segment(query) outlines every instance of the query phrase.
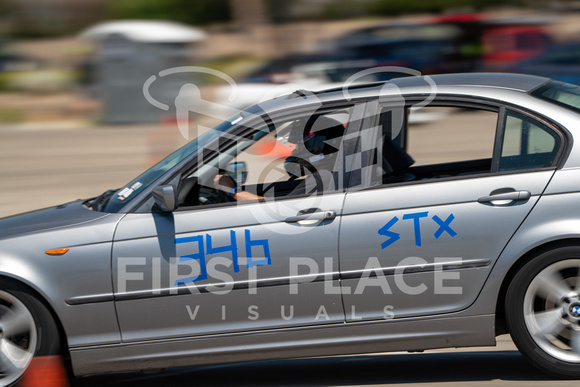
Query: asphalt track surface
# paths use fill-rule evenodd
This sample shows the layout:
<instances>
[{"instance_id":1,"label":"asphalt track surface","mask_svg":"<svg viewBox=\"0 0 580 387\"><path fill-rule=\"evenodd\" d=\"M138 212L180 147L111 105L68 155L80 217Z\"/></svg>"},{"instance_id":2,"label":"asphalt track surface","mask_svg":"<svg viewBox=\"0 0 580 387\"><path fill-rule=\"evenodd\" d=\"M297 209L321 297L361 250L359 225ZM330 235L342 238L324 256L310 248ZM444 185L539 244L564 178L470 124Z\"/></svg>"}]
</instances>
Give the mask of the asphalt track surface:
<instances>
[{"instance_id":1,"label":"asphalt track surface","mask_svg":"<svg viewBox=\"0 0 580 387\"><path fill-rule=\"evenodd\" d=\"M176 128L168 130L156 126L130 127L88 127L62 126L57 124L53 126L33 127L0 127L0 217L60 204L81 198L88 198L96 196L110 188L117 188L125 184L144 171L147 167L185 142L180 137Z\"/></svg>"},{"instance_id":2,"label":"asphalt track surface","mask_svg":"<svg viewBox=\"0 0 580 387\"><path fill-rule=\"evenodd\" d=\"M580 382L557 380L538 371L526 362L517 351L507 336L502 336L497 347L429 351L411 354L403 353L259 362L171 369L152 374L141 373L99 376L71 380L71 386L268 386L488 386L579 386ZM98 195L107 189L122 186L139 174L155 161L185 142L174 128L161 128L156 126L130 127L80 127L55 124L41 127L0 127L0 217Z\"/></svg>"},{"instance_id":3,"label":"asphalt track surface","mask_svg":"<svg viewBox=\"0 0 580 387\"><path fill-rule=\"evenodd\" d=\"M578 381L564 381L555 379L536 370L516 350L486 350L471 349L467 352L431 352L407 354L391 354L271 361L185 368L162 371L156 374L135 374L102 376L74 380L70 386L96 387L101 386L170 386L174 387L193 386L231 387L312 386L322 387L331 386L461 386L469 387L482 386L578 386Z\"/></svg>"}]
</instances>

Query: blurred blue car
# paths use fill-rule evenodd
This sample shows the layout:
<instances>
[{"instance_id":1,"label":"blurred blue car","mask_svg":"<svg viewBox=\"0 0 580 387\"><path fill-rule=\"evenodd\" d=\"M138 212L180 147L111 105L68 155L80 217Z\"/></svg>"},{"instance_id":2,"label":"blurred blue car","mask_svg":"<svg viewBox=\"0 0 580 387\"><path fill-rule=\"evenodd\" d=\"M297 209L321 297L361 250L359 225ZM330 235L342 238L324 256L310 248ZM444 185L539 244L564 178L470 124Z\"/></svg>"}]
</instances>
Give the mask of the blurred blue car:
<instances>
[{"instance_id":1,"label":"blurred blue car","mask_svg":"<svg viewBox=\"0 0 580 387\"><path fill-rule=\"evenodd\" d=\"M511 72L528 74L548 77L560 81L580 85L580 42L575 42L556 46L544 54L532 57L517 63L510 70Z\"/></svg>"}]
</instances>

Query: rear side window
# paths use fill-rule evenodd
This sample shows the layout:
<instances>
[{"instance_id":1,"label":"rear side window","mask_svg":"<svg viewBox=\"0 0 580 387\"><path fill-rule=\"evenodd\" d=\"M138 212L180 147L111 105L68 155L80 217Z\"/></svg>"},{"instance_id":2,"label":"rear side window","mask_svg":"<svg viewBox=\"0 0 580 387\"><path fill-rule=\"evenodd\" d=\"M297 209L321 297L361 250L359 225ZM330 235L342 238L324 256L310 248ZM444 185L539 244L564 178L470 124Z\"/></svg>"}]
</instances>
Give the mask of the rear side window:
<instances>
[{"instance_id":1,"label":"rear side window","mask_svg":"<svg viewBox=\"0 0 580 387\"><path fill-rule=\"evenodd\" d=\"M560 136L548 127L526 116L513 112L508 111L505 116L504 129L499 166L499 171L512 171L550 167L554 164L560 148L561 142Z\"/></svg>"}]
</instances>

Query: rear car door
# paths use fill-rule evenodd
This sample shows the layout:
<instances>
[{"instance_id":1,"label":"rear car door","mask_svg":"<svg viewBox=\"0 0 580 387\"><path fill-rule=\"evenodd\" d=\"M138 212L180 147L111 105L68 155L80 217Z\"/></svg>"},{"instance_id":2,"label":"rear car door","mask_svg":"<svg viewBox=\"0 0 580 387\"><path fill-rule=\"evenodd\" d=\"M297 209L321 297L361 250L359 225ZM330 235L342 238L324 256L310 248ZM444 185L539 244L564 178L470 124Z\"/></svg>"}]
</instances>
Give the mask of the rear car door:
<instances>
[{"instance_id":1,"label":"rear car door","mask_svg":"<svg viewBox=\"0 0 580 387\"><path fill-rule=\"evenodd\" d=\"M386 319L447 313L466 308L475 300L495 260L536 203L553 175L564 141L562 135L548 124L523 112L508 109L498 104L435 100L429 107L420 109L377 104L377 114L372 115L363 126L362 147L377 149L376 163L367 166L359 185L351 184L346 196L340 235L340 253L341 281L347 322L369 319Z\"/></svg>"}]
</instances>

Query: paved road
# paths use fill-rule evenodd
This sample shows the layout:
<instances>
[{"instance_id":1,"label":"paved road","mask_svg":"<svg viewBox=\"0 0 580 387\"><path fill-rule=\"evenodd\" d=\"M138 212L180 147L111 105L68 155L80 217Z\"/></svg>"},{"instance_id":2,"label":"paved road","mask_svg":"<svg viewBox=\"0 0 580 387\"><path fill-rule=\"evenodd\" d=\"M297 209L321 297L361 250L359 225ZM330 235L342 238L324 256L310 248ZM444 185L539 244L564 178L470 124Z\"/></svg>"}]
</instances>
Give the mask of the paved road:
<instances>
[{"instance_id":1,"label":"paved road","mask_svg":"<svg viewBox=\"0 0 580 387\"><path fill-rule=\"evenodd\" d=\"M14 128L0 127L0 217L59 204L81 198L93 197L110 188L118 188L140 174L149 166L185 142L180 136L176 128L165 128L156 126L128 127L74 127L57 125L53 127L35 128Z\"/></svg>"}]
</instances>

